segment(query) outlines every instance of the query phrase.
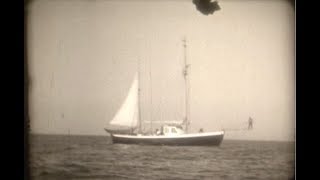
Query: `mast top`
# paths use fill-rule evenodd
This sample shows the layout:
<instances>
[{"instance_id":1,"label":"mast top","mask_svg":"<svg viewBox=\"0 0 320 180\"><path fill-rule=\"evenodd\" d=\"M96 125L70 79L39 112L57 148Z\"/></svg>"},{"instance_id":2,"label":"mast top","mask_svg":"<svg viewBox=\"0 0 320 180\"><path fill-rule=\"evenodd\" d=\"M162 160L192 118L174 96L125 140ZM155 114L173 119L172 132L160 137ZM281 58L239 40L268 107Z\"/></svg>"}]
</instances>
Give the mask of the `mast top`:
<instances>
[{"instance_id":1,"label":"mast top","mask_svg":"<svg viewBox=\"0 0 320 180\"><path fill-rule=\"evenodd\" d=\"M187 60L186 51L187 43L186 45L187 41L185 36L182 41L183 42L184 52L184 62L183 75L186 80L186 76L188 75L188 68L190 65L191 64L187 64Z\"/></svg>"}]
</instances>

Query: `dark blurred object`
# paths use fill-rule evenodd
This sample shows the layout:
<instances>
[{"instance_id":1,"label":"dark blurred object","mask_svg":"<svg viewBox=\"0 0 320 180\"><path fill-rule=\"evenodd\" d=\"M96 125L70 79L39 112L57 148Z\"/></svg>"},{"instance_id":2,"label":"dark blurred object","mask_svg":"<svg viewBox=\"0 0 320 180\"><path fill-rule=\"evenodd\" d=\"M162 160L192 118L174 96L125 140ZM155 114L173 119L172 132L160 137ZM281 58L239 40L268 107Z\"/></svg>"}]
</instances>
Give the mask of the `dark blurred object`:
<instances>
[{"instance_id":1,"label":"dark blurred object","mask_svg":"<svg viewBox=\"0 0 320 180\"><path fill-rule=\"evenodd\" d=\"M193 0L193 2L196 6L197 10L198 10L205 15L213 14L216 11L221 9L219 5L218 6L218 1L215 1L211 2L211 0Z\"/></svg>"},{"instance_id":2,"label":"dark blurred object","mask_svg":"<svg viewBox=\"0 0 320 180\"><path fill-rule=\"evenodd\" d=\"M292 7L295 8L295 0L288 0Z\"/></svg>"}]
</instances>

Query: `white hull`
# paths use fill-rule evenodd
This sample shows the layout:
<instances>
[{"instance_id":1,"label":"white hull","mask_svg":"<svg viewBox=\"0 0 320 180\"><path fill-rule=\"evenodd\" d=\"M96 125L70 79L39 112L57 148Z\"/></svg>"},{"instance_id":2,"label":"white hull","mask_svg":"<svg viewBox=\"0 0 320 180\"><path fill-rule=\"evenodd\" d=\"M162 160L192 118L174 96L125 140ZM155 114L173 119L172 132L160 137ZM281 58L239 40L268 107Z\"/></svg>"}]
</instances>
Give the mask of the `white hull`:
<instances>
[{"instance_id":1,"label":"white hull","mask_svg":"<svg viewBox=\"0 0 320 180\"><path fill-rule=\"evenodd\" d=\"M115 134L111 134L112 139L113 143L130 144L135 144L156 145L191 145L200 145L209 146L214 145L218 146L222 142L224 135L224 131L216 131L218 132L196 133L192 134L172 135L162 135L158 136L154 135L129 135Z\"/></svg>"}]
</instances>

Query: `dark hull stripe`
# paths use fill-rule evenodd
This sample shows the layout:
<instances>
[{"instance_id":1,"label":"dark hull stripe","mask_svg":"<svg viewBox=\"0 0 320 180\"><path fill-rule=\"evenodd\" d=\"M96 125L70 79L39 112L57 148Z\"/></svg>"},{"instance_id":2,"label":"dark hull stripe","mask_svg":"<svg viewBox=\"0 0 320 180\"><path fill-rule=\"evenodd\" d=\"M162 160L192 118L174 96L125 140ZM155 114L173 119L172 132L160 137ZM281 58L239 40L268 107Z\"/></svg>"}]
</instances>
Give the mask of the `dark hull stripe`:
<instances>
[{"instance_id":1,"label":"dark hull stripe","mask_svg":"<svg viewBox=\"0 0 320 180\"><path fill-rule=\"evenodd\" d=\"M134 130L130 129L126 129L118 130L106 129L105 127L105 131L111 134L132 134L132 131Z\"/></svg>"}]
</instances>

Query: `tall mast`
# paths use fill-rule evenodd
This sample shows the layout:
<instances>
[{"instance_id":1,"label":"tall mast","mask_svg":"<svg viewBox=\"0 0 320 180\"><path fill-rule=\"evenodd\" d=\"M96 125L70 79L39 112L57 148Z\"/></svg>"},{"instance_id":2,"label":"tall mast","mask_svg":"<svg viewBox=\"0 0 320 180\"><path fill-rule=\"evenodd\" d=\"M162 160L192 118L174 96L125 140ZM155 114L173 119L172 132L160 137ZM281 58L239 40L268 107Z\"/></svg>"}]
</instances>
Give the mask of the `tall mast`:
<instances>
[{"instance_id":1,"label":"tall mast","mask_svg":"<svg viewBox=\"0 0 320 180\"><path fill-rule=\"evenodd\" d=\"M183 39L184 55L184 65L183 74L185 82L185 120L184 118L185 128L186 132L188 132L189 120L189 86L188 88L189 83L187 78L188 72L188 68L190 65L191 64L187 64L186 48L187 48L186 42L186 38Z\"/></svg>"},{"instance_id":2,"label":"tall mast","mask_svg":"<svg viewBox=\"0 0 320 180\"><path fill-rule=\"evenodd\" d=\"M139 124L139 128L138 132L141 133L142 122L141 119L141 112L140 97L140 90L141 92L140 85L140 59L138 59L138 114L139 118L138 120Z\"/></svg>"}]
</instances>

